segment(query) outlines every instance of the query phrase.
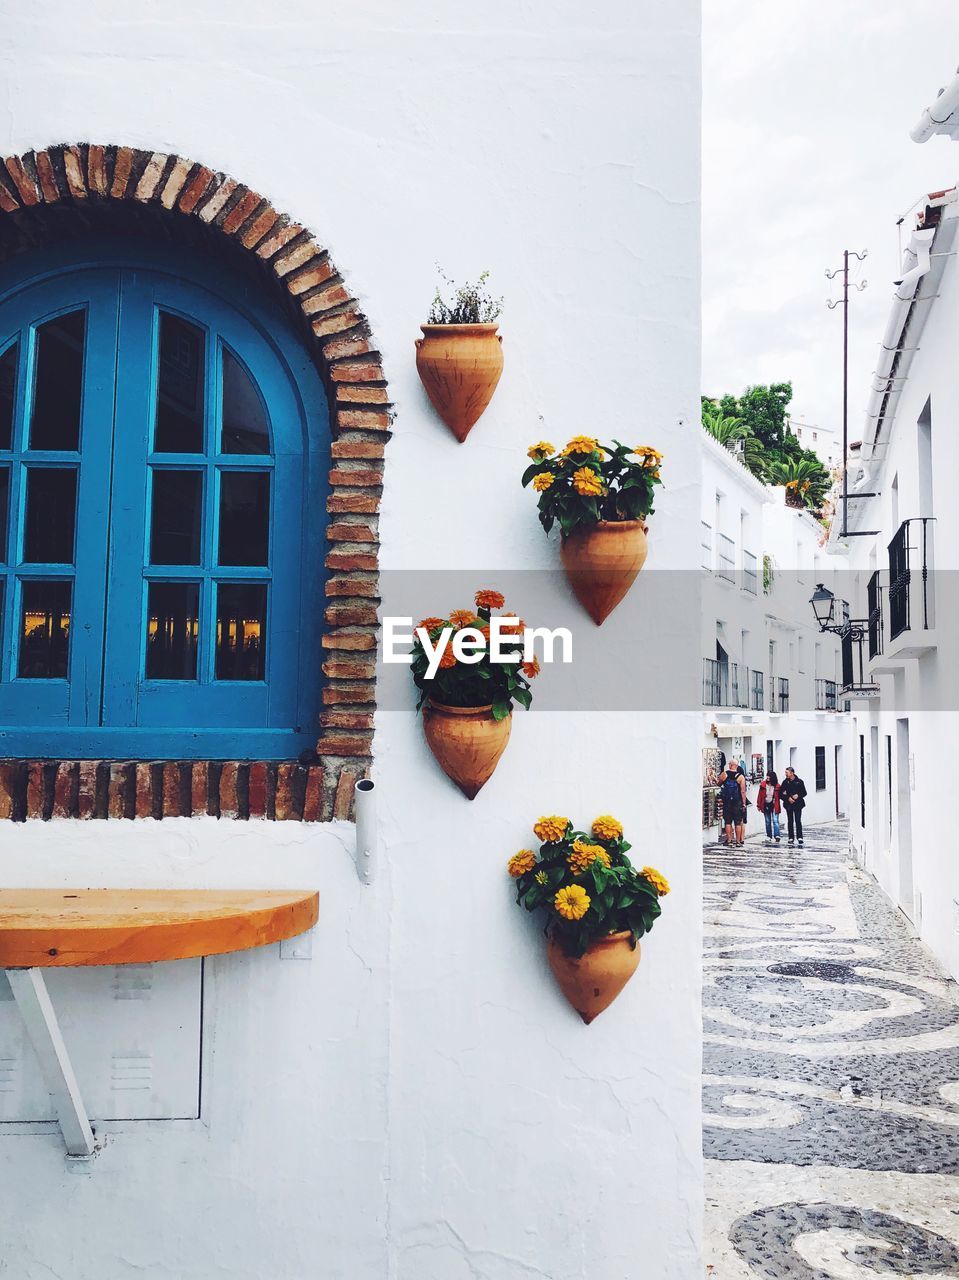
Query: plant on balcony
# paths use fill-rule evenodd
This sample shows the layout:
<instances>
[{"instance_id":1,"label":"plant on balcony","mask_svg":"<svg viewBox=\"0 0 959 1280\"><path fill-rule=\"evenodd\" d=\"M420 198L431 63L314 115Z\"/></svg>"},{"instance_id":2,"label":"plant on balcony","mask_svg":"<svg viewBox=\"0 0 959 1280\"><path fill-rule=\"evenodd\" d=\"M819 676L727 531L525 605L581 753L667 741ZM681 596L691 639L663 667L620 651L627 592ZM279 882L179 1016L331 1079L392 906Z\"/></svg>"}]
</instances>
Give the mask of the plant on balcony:
<instances>
[{"instance_id":1,"label":"plant on balcony","mask_svg":"<svg viewBox=\"0 0 959 1280\"><path fill-rule=\"evenodd\" d=\"M790 458L783 462L771 463L769 469L770 477L774 484L785 486L785 505L800 509L808 508L817 512L822 505L829 482L829 477L822 465L807 458Z\"/></svg>"},{"instance_id":2,"label":"plant on balcony","mask_svg":"<svg viewBox=\"0 0 959 1280\"><path fill-rule=\"evenodd\" d=\"M455 286L440 269L440 276L453 292L448 300L437 287L427 325L420 326L425 337L416 340L416 365L420 378L435 409L459 441L463 442L490 402L503 370L502 338L497 335L497 319L502 309L502 299L493 298L486 287L489 272L483 272L475 284Z\"/></svg>"},{"instance_id":3,"label":"plant on balcony","mask_svg":"<svg viewBox=\"0 0 959 1280\"><path fill-rule=\"evenodd\" d=\"M516 883L516 901L528 911L542 910L546 913L547 959L566 998L588 1024L614 1001L638 966L640 957L639 939L650 930L661 913L660 899L670 891L667 880L651 866L636 870L627 855L630 845L625 839L622 825L608 814L596 818L588 832L573 829L568 817L542 816L532 827L541 844L539 853L523 848L508 861L508 871Z\"/></svg>"},{"instance_id":4,"label":"plant on balcony","mask_svg":"<svg viewBox=\"0 0 959 1280\"><path fill-rule=\"evenodd\" d=\"M660 470L663 455L649 445L630 447L617 442L604 446L591 436L575 436L560 452L550 443L542 440L527 450L531 463L522 476L523 487L531 485L538 494L539 520L548 534L557 522L561 531L561 559L574 593L599 626L625 596L647 558L646 519L652 513L656 486L661 484Z\"/></svg>"},{"instance_id":5,"label":"plant on balcony","mask_svg":"<svg viewBox=\"0 0 959 1280\"><path fill-rule=\"evenodd\" d=\"M540 671L538 658L523 661L524 622L513 615L496 615L496 628L500 633L499 658L490 647L493 611L503 609L504 597L494 590L479 590L475 596L475 609L454 609L446 618L430 617L421 621L416 629L425 631L434 653L442 652L434 673L430 675L431 656L419 635L414 636L411 668L414 682L420 693L417 709L424 708L424 731L428 744L443 771L472 800L494 771L510 737L512 705L515 701L528 710L532 697L529 683ZM463 652L479 660L459 661L452 644L457 636Z\"/></svg>"}]
</instances>

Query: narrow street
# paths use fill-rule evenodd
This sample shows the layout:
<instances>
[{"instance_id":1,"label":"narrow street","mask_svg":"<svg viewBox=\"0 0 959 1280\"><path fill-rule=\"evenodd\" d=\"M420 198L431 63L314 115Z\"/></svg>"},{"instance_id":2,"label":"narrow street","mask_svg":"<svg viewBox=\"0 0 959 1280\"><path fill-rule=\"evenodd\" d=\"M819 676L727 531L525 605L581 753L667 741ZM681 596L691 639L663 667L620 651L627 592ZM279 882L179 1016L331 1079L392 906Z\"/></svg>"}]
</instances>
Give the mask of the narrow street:
<instances>
[{"instance_id":1,"label":"narrow street","mask_svg":"<svg viewBox=\"0 0 959 1280\"><path fill-rule=\"evenodd\" d=\"M707 1205L706 1274L712 1280L875 1280L879 1277L959 1277L959 987L946 977L871 879L847 862L845 826L835 823L807 829L804 850L770 846L753 837L742 850L705 847L704 1131Z\"/></svg>"}]
</instances>

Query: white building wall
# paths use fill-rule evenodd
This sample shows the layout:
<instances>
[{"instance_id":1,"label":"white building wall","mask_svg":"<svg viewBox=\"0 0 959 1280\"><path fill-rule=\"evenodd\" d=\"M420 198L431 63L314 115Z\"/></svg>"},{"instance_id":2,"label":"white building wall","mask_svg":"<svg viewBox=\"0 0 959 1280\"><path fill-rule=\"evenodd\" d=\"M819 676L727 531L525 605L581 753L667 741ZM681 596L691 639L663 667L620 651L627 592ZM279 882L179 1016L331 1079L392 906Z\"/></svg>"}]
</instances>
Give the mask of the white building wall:
<instances>
[{"instance_id":1,"label":"white building wall","mask_svg":"<svg viewBox=\"0 0 959 1280\"><path fill-rule=\"evenodd\" d=\"M129 1125L111 1136L88 1179L67 1173L56 1134L0 1136L0 1235L11 1276L109 1280L132 1277L406 1280L637 1275L682 1280L700 1276L701 1156L699 1109L700 862L694 806L701 713L534 713L518 717L508 751L489 786L469 805L437 771L412 710L380 712L374 748L382 825L382 875L371 889L356 882L346 827L202 821L32 824L0 831L0 876L5 884L316 884L322 897L312 961L279 961L275 949L209 962L203 1119L197 1126ZM174 0L159 12L103 0L91 7L43 0L7 13L0 138L6 155L61 139L118 142L182 154L233 174L319 234L369 313L397 407L381 521L385 569L475 567L477 586L495 586L498 572L558 564L519 482L527 441L591 430L647 438L667 455L647 571L698 568L700 440L685 424L699 420L698 5L619 4L590 24L577 4L494 4L452 16L430 0L336 8L297 0L274 12L242 0L214 13ZM675 884L637 975L613 1009L587 1029L553 989L538 929L513 904L503 859L528 841L531 819L552 812L615 813ZM431 298L436 260L459 278L490 268L504 311L505 374L492 407L460 447L431 412L414 370L413 343ZM583 650L592 663L627 639L615 614ZM395 576L383 612L408 612ZM662 778L691 805L662 803ZM493 506L495 519L463 516Z\"/></svg>"},{"instance_id":2,"label":"white building wall","mask_svg":"<svg viewBox=\"0 0 959 1280\"><path fill-rule=\"evenodd\" d=\"M951 829L949 787L959 713L957 675L959 520L952 479L959 465L959 366L954 356L959 327L959 284L954 257L932 259L942 278L922 281L919 293L936 295L933 301L916 304L905 343L915 348L892 423L886 420L881 437L885 442L864 488L880 496L854 503L851 528L878 530L878 536L850 538L846 550L850 590L859 616L866 611L866 580L878 567L888 621L888 544L904 519L934 515L931 537L934 560L930 573L936 645L921 656L890 663L888 651L871 668L881 697L854 703L856 723L855 767L851 781L852 844L858 856L950 971L959 977L959 871ZM931 421L931 504L928 484L920 479L920 421ZM955 247L955 204L947 206L933 254ZM863 737L864 769L859 768L859 734ZM912 592L919 588L919 575L913 574ZM860 819L865 798L865 825Z\"/></svg>"}]
</instances>

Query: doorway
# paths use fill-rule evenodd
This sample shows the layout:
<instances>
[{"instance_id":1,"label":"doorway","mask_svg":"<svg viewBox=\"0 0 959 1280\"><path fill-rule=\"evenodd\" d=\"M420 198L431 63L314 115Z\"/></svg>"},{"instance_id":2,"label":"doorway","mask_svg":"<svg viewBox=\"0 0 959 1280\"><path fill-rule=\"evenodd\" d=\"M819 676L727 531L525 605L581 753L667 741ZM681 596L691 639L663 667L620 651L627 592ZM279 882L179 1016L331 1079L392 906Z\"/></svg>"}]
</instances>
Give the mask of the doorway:
<instances>
[{"instance_id":1,"label":"doorway","mask_svg":"<svg viewBox=\"0 0 959 1280\"><path fill-rule=\"evenodd\" d=\"M898 849L899 885L899 901L901 908L910 920L915 920L915 898L913 878L911 802L911 768L909 744L909 720L905 718L896 721L896 784L895 788L896 832Z\"/></svg>"}]
</instances>

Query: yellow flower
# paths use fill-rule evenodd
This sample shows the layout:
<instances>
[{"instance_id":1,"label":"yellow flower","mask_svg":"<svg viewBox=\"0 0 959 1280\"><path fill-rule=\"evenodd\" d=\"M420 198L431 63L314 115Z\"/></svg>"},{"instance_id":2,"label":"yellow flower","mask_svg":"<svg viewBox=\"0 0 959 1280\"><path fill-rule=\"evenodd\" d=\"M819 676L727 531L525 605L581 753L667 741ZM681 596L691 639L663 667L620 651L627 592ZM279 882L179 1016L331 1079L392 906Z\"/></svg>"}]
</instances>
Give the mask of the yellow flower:
<instances>
[{"instance_id":1,"label":"yellow flower","mask_svg":"<svg viewBox=\"0 0 959 1280\"><path fill-rule=\"evenodd\" d=\"M536 857L533 851L528 849L522 849L508 860L507 868L510 876L516 878L534 869L536 865Z\"/></svg>"},{"instance_id":2,"label":"yellow flower","mask_svg":"<svg viewBox=\"0 0 959 1280\"><path fill-rule=\"evenodd\" d=\"M604 492L603 483L599 475L592 468L584 467L574 472L572 479L573 487L577 493L583 496L599 496Z\"/></svg>"},{"instance_id":3,"label":"yellow flower","mask_svg":"<svg viewBox=\"0 0 959 1280\"><path fill-rule=\"evenodd\" d=\"M496 609L502 608L505 602L505 598L499 591L484 589L476 592L474 597L477 608Z\"/></svg>"},{"instance_id":4,"label":"yellow flower","mask_svg":"<svg viewBox=\"0 0 959 1280\"><path fill-rule=\"evenodd\" d=\"M568 456L576 454L592 454L598 447L598 442L596 438L580 435L572 438L567 444L562 452L562 456Z\"/></svg>"},{"instance_id":5,"label":"yellow flower","mask_svg":"<svg viewBox=\"0 0 959 1280\"><path fill-rule=\"evenodd\" d=\"M552 443L541 440L530 447L527 451L527 456L534 461L541 461L552 455L555 451L555 447Z\"/></svg>"},{"instance_id":6,"label":"yellow flower","mask_svg":"<svg viewBox=\"0 0 959 1280\"><path fill-rule=\"evenodd\" d=\"M458 609L450 612L449 621L457 628L461 628L469 626L476 621L476 616L473 611L464 609Z\"/></svg>"},{"instance_id":7,"label":"yellow flower","mask_svg":"<svg viewBox=\"0 0 959 1280\"><path fill-rule=\"evenodd\" d=\"M578 885L573 885L566 888L561 888L554 897L554 906L558 914L568 920L573 921L581 919L590 908L590 899L584 888Z\"/></svg>"},{"instance_id":8,"label":"yellow flower","mask_svg":"<svg viewBox=\"0 0 959 1280\"><path fill-rule=\"evenodd\" d=\"M611 864L608 852L601 846L578 840L573 843L573 849L568 858L568 864L574 875L579 875L586 871L594 861L599 860L607 869Z\"/></svg>"},{"instance_id":9,"label":"yellow flower","mask_svg":"<svg viewBox=\"0 0 959 1280\"><path fill-rule=\"evenodd\" d=\"M637 446L633 449L633 453L641 460L643 467L650 469L657 470L663 458L663 454L649 446Z\"/></svg>"},{"instance_id":10,"label":"yellow flower","mask_svg":"<svg viewBox=\"0 0 959 1280\"><path fill-rule=\"evenodd\" d=\"M546 872L541 870L536 873L534 878L538 884L543 885L548 884L548 876Z\"/></svg>"},{"instance_id":11,"label":"yellow flower","mask_svg":"<svg viewBox=\"0 0 959 1280\"><path fill-rule=\"evenodd\" d=\"M600 839L611 840L620 839L623 835L623 827L621 823L610 815L599 815L592 824L592 834Z\"/></svg>"},{"instance_id":12,"label":"yellow flower","mask_svg":"<svg viewBox=\"0 0 959 1280\"><path fill-rule=\"evenodd\" d=\"M534 833L542 842L557 842L562 838L569 826L569 818L553 815L541 817L533 826Z\"/></svg>"},{"instance_id":13,"label":"yellow flower","mask_svg":"<svg viewBox=\"0 0 959 1280\"><path fill-rule=\"evenodd\" d=\"M544 472L537 475L533 478L532 485L533 489L538 492L545 492L553 485L555 478L551 473Z\"/></svg>"},{"instance_id":14,"label":"yellow flower","mask_svg":"<svg viewBox=\"0 0 959 1280\"><path fill-rule=\"evenodd\" d=\"M653 868L648 866L643 868L640 874L649 881L656 891L658 896L666 896L670 891L670 887L669 883L663 875Z\"/></svg>"}]
</instances>

